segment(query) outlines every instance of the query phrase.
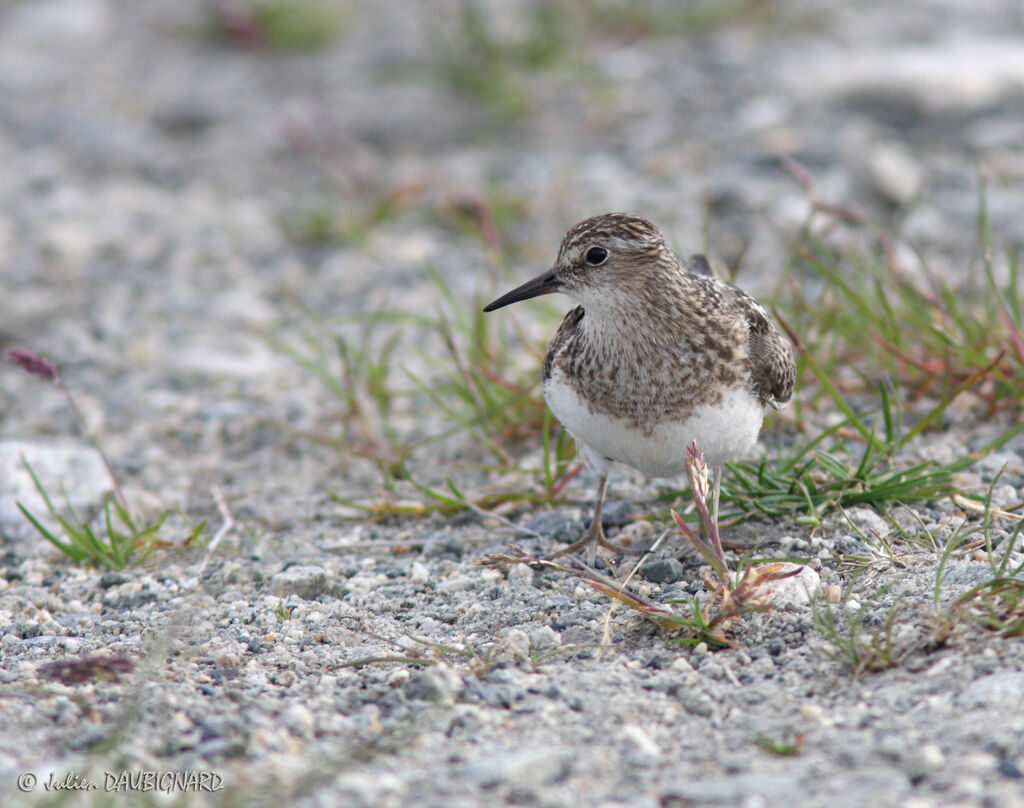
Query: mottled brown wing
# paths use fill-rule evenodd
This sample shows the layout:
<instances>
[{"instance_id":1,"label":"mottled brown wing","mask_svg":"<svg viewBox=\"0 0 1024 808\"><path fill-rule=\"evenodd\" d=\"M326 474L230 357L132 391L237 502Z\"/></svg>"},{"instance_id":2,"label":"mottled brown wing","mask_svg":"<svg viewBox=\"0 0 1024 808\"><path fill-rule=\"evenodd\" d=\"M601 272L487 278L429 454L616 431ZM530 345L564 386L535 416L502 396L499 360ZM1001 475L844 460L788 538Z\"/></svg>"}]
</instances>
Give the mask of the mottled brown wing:
<instances>
[{"instance_id":1,"label":"mottled brown wing","mask_svg":"<svg viewBox=\"0 0 1024 808\"><path fill-rule=\"evenodd\" d=\"M543 380L547 381L551 374L553 363L565 343L579 327L584 315L584 310L582 306L578 306L568 312L550 343L543 364Z\"/></svg>"}]
</instances>

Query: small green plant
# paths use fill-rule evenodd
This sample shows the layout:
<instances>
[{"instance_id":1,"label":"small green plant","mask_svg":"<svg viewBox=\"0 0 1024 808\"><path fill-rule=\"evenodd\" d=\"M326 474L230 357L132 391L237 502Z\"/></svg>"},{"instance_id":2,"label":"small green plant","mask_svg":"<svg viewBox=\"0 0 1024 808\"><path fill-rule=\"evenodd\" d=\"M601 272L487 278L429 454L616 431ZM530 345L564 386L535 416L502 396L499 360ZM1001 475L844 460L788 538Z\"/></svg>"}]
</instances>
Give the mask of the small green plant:
<instances>
[{"instance_id":1,"label":"small green plant","mask_svg":"<svg viewBox=\"0 0 1024 808\"><path fill-rule=\"evenodd\" d=\"M62 382L55 364L29 351L17 349L8 352L8 358L30 373L49 380L61 390L80 425L101 457L112 483L114 495L106 499L103 509L103 519L99 530L77 514L65 492L65 498L70 517L64 515L55 505L33 469L23 456L22 461L52 518L60 525L63 538L42 524L40 520L19 502L17 507L38 532L59 550L73 560L95 564L117 570L142 560L156 547L157 536L168 514L166 510L151 521L144 521L132 514L113 466L99 440L89 429L82 413L70 391ZM206 519L192 529L184 541L184 546L196 541L205 529Z\"/></svg>"},{"instance_id":2,"label":"small green plant","mask_svg":"<svg viewBox=\"0 0 1024 808\"><path fill-rule=\"evenodd\" d=\"M505 121L521 118L529 111L531 104L530 82L542 71L549 70L577 59L580 52L573 42L576 16L571 3L535 2L520 17L522 32L511 36L498 28L495 16L473 0L462 0L454 26L434 28L432 39L434 55L428 66L432 73L459 95L476 101L498 120Z\"/></svg>"},{"instance_id":3,"label":"small green plant","mask_svg":"<svg viewBox=\"0 0 1024 808\"><path fill-rule=\"evenodd\" d=\"M288 606L285 604L283 596L279 596L279 600L277 605L275 608L274 613L279 622L286 622L291 618L293 607Z\"/></svg>"},{"instance_id":4,"label":"small green plant","mask_svg":"<svg viewBox=\"0 0 1024 808\"><path fill-rule=\"evenodd\" d=\"M765 751L780 757L793 757L802 754L804 739L804 734L788 729L781 737L777 738L762 733L754 736L754 743Z\"/></svg>"},{"instance_id":5,"label":"small green plant","mask_svg":"<svg viewBox=\"0 0 1024 808\"><path fill-rule=\"evenodd\" d=\"M977 260L966 281L957 285L931 271L927 265L907 267L898 255L891 233L870 226L859 212L820 200L810 173L792 161L788 167L806 191L811 205L804 227L792 246L792 260L776 294L784 317L801 336L805 357L814 357L817 367L805 361L798 364L803 381L824 375L848 393L872 391L878 378L891 378L911 404L930 398L948 401L967 390L984 404L989 414L1006 409L1018 412L1024 402L1024 279L1020 270L1020 248L1009 248L1002 263L989 226L984 181L980 180ZM871 242L864 247L839 246L816 234L840 223Z\"/></svg>"},{"instance_id":6,"label":"small green plant","mask_svg":"<svg viewBox=\"0 0 1024 808\"><path fill-rule=\"evenodd\" d=\"M832 656L845 659L849 663L855 678L866 672L874 672L898 665L907 651L896 647L893 633L896 619L901 607L900 600L893 604L887 612L883 625L871 632L864 627L869 608L864 604L851 609L847 601L834 607L819 601L812 602L814 623L829 644ZM876 597L884 593L883 589Z\"/></svg>"},{"instance_id":7,"label":"small green plant","mask_svg":"<svg viewBox=\"0 0 1024 808\"><path fill-rule=\"evenodd\" d=\"M264 48L285 52L307 52L321 49L333 42L341 31L344 21L339 4L330 0L206 0L207 13L216 36L244 47L257 49Z\"/></svg>"},{"instance_id":8,"label":"small green plant","mask_svg":"<svg viewBox=\"0 0 1024 808\"><path fill-rule=\"evenodd\" d=\"M59 537L45 526L19 502L17 507L39 533L71 559L93 563L115 570L122 570L132 562L143 560L155 547L154 541L167 515L163 512L154 523L145 525L137 524L128 510L116 499L108 498L104 505L104 518L99 532L86 520L82 519L68 500L67 505L71 515L68 519L56 508L28 462L21 458L50 514L60 525L64 538ZM189 540L194 539L202 529L201 525Z\"/></svg>"},{"instance_id":9,"label":"small green plant","mask_svg":"<svg viewBox=\"0 0 1024 808\"><path fill-rule=\"evenodd\" d=\"M982 552L990 565L991 577L969 588L961 594L945 609L940 608L941 587L947 575L947 565L952 551L944 552L936 573L935 590L935 601L938 611L935 634L937 642L944 642L951 634L956 624L971 623L1005 637L1024 635L1024 561L1012 564L1024 526L1019 517L1013 530L998 549L994 546L991 529L990 501L987 500L984 520L981 528L984 538Z\"/></svg>"},{"instance_id":10,"label":"small green plant","mask_svg":"<svg viewBox=\"0 0 1024 808\"><path fill-rule=\"evenodd\" d=\"M896 460L902 450L914 439L938 421L952 403L975 384L987 369L962 380L958 387L918 417L912 428L903 428L904 409L898 399L885 385L878 386L879 404L873 411L859 414L849 400L798 340L804 364L810 367L819 384L845 418L840 422L811 436L786 451L765 454L759 462L728 463L730 474L723 486L723 496L744 517L760 512L770 515L793 514L801 521L818 526L828 510L866 504L883 509L887 504L934 500L956 492L955 476L1008 442L1024 429L1024 423L1016 424L981 448L949 462L923 461L902 467Z\"/></svg>"}]
</instances>

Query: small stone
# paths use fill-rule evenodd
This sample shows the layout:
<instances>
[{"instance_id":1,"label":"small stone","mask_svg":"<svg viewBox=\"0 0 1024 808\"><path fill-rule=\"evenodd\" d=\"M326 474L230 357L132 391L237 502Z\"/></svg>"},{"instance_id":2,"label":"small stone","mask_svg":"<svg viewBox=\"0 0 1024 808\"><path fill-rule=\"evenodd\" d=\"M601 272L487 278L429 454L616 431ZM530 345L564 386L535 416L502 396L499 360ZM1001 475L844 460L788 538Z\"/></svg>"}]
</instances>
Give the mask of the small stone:
<instances>
[{"instance_id":1,"label":"small stone","mask_svg":"<svg viewBox=\"0 0 1024 808\"><path fill-rule=\"evenodd\" d=\"M327 572L324 568L310 565L299 565L290 567L272 576L269 584L271 593L282 597L287 597L293 594L305 600L313 600L327 590L328 578Z\"/></svg>"},{"instance_id":2,"label":"small stone","mask_svg":"<svg viewBox=\"0 0 1024 808\"><path fill-rule=\"evenodd\" d=\"M842 595L842 587L837 584L829 584L824 591L824 598L826 603L833 604L837 604L840 602Z\"/></svg>"},{"instance_id":3,"label":"small stone","mask_svg":"<svg viewBox=\"0 0 1024 808\"><path fill-rule=\"evenodd\" d=\"M817 593L821 585L820 575L808 566L788 563L784 565L784 571L798 570L796 575L786 578L768 582L767 586L771 596L772 607L779 610L798 610L806 608Z\"/></svg>"},{"instance_id":4,"label":"small stone","mask_svg":"<svg viewBox=\"0 0 1024 808\"><path fill-rule=\"evenodd\" d=\"M679 673L693 673L695 670L691 663L684 657L678 657L670 664L670 670Z\"/></svg>"},{"instance_id":5,"label":"small stone","mask_svg":"<svg viewBox=\"0 0 1024 808\"><path fill-rule=\"evenodd\" d=\"M236 670L242 663L236 648L232 646L225 646L216 649L212 654L212 658L216 667L223 670Z\"/></svg>"},{"instance_id":6,"label":"small stone","mask_svg":"<svg viewBox=\"0 0 1024 808\"><path fill-rule=\"evenodd\" d=\"M543 626L529 633L529 646L536 651L548 651L560 647L561 643L561 634L549 626Z\"/></svg>"},{"instance_id":7,"label":"small stone","mask_svg":"<svg viewBox=\"0 0 1024 808\"><path fill-rule=\"evenodd\" d=\"M393 671L388 677L387 682L388 686L392 688L396 688L404 686L410 679L410 672L406 669L401 669Z\"/></svg>"},{"instance_id":8,"label":"small stone","mask_svg":"<svg viewBox=\"0 0 1024 808\"><path fill-rule=\"evenodd\" d=\"M429 578L429 571L427 567L419 561L414 561L410 569L409 578L410 582L417 584L426 582Z\"/></svg>"},{"instance_id":9,"label":"small stone","mask_svg":"<svg viewBox=\"0 0 1024 808\"><path fill-rule=\"evenodd\" d=\"M921 165L908 150L898 144L883 144L876 147L868 157L868 166L871 177L879 194L889 201L897 205L906 205L914 200L920 193L924 184L925 172Z\"/></svg>"},{"instance_id":10,"label":"small stone","mask_svg":"<svg viewBox=\"0 0 1024 808\"><path fill-rule=\"evenodd\" d=\"M412 674L402 689L407 698L414 701L421 701L450 706L454 704L458 694L462 691L464 684L459 674L446 665L437 665L429 669Z\"/></svg>"},{"instance_id":11,"label":"small stone","mask_svg":"<svg viewBox=\"0 0 1024 808\"><path fill-rule=\"evenodd\" d=\"M708 654L708 646L706 642L701 641L694 646L693 651L693 656L702 656Z\"/></svg>"},{"instance_id":12,"label":"small stone","mask_svg":"<svg viewBox=\"0 0 1024 808\"><path fill-rule=\"evenodd\" d=\"M569 768L571 757L566 751L544 747L480 756L467 765L461 774L466 780L480 788L492 788L499 785L514 787L528 786L533 787L557 782L565 777Z\"/></svg>"},{"instance_id":13,"label":"small stone","mask_svg":"<svg viewBox=\"0 0 1024 808\"><path fill-rule=\"evenodd\" d=\"M621 736L628 746L627 757L631 765L648 766L654 765L663 752L644 727L634 724L627 724L621 728Z\"/></svg>"},{"instance_id":14,"label":"small stone","mask_svg":"<svg viewBox=\"0 0 1024 808\"><path fill-rule=\"evenodd\" d=\"M892 525L875 511L866 507L855 507L846 511L846 515L857 529L871 537L880 538L888 534L892 529Z\"/></svg>"},{"instance_id":15,"label":"small stone","mask_svg":"<svg viewBox=\"0 0 1024 808\"><path fill-rule=\"evenodd\" d=\"M554 537L560 531L564 531L574 518L564 510L554 510L541 513L532 517L524 526L528 530L544 536Z\"/></svg>"},{"instance_id":16,"label":"small stone","mask_svg":"<svg viewBox=\"0 0 1024 808\"><path fill-rule=\"evenodd\" d=\"M680 701L685 709L690 713L694 715L707 718L712 716L714 708L711 698L707 693L699 690L685 690L680 693Z\"/></svg>"},{"instance_id":17,"label":"small stone","mask_svg":"<svg viewBox=\"0 0 1024 808\"><path fill-rule=\"evenodd\" d=\"M603 507L601 520L603 528L619 527L623 527L632 523L633 519L634 508L632 503L627 501L621 501L608 504Z\"/></svg>"},{"instance_id":18,"label":"small stone","mask_svg":"<svg viewBox=\"0 0 1024 808\"><path fill-rule=\"evenodd\" d=\"M823 717L824 711L819 705L812 703L804 703L800 709L800 714L802 718L814 721L819 721Z\"/></svg>"},{"instance_id":19,"label":"small stone","mask_svg":"<svg viewBox=\"0 0 1024 808\"><path fill-rule=\"evenodd\" d=\"M530 638L522 629L512 628L507 633L504 640L504 648L514 659L525 659L529 657L530 649Z\"/></svg>"},{"instance_id":20,"label":"small stone","mask_svg":"<svg viewBox=\"0 0 1024 808\"><path fill-rule=\"evenodd\" d=\"M957 704L965 709L995 707L1003 711L1010 711L1024 704L1024 673L1019 672L990 674L972 682L956 697Z\"/></svg>"},{"instance_id":21,"label":"small stone","mask_svg":"<svg viewBox=\"0 0 1024 808\"><path fill-rule=\"evenodd\" d=\"M944 767L946 760L943 752L937 745L931 744L927 744L922 746L919 753L921 761L926 767L932 770L938 770Z\"/></svg>"},{"instance_id":22,"label":"small stone","mask_svg":"<svg viewBox=\"0 0 1024 808\"><path fill-rule=\"evenodd\" d=\"M518 586L532 586L534 578L534 571L527 564L517 563L508 570L507 577L510 584Z\"/></svg>"},{"instance_id":23,"label":"small stone","mask_svg":"<svg viewBox=\"0 0 1024 808\"><path fill-rule=\"evenodd\" d=\"M671 583L681 580L685 572L685 567L678 559L670 558L650 558L641 565L639 572L643 578L654 583Z\"/></svg>"}]
</instances>

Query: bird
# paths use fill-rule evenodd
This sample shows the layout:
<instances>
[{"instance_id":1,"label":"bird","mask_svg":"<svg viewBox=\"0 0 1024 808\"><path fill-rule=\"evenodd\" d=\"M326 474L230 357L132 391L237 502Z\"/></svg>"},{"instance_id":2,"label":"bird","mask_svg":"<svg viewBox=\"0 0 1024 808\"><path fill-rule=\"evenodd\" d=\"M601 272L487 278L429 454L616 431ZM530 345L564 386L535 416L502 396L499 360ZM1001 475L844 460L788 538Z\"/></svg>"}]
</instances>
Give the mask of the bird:
<instances>
[{"instance_id":1,"label":"bird","mask_svg":"<svg viewBox=\"0 0 1024 808\"><path fill-rule=\"evenodd\" d=\"M654 223L633 214L610 213L587 218L565 232L554 266L489 303L483 311L491 312L517 302L552 293L563 293L578 304L566 314L547 349L542 368L544 399L554 415L576 441L578 454L599 477L592 521L580 539L554 555L572 554L585 549L592 562L600 546L622 555L625 549L608 541L602 528L602 513L611 467L619 462L649 477L676 477L686 470L688 444L697 441L708 466L714 468L714 500L717 505L723 463L744 455L755 445L768 408L781 409L792 397L796 375L793 351L787 339L779 333L765 309L741 289L712 275L707 259L702 254L680 261Z\"/></svg>"}]
</instances>

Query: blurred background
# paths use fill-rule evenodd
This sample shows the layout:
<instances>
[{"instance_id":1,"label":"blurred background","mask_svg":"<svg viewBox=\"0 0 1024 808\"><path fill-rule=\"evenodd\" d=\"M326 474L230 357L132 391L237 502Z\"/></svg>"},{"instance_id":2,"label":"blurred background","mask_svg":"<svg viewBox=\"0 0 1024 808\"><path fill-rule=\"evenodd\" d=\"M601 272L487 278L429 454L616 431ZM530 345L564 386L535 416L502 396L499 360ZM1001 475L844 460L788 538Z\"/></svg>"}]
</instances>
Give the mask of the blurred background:
<instances>
[{"instance_id":1,"label":"blurred background","mask_svg":"<svg viewBox=\"0 0 1024 808\"><path fill-rule=\"evenodd\" d=\"M785 301L802 277L793 250L810 235L837 245L882 245L892 260L960 282L977 269L986 231L1011 248L1024 239L1024 6L1013 0L844 3L837 0L170 0L139 3L106 0L4 0L0 10L0 342L46 353L79 388L95 427L111 435L111 451L147 486L182 493L206 478L309 490L308 478L250 480L255 470L280 467L280 428L375 460L348 466L350 491L373 485L379 470L404 460L404 447L457 432L445 400L482 408L468 371L457 390L437 383L431 369L465 366L506 383L514 397L483 409L532 411L527 430L514 418L481 436L500 458L507 437L539 435L538 355L568 301L546 299L487 326L474 316L483 301L550 264L562 233L581 217L627 210L654 220L682 254L706 251L719 272L775 302ZM73 433L63 402L31 379L3 374L0 430L6 435ZM304 463L305 444L295 443L290 462Z\"/></svg>"}]
</instances>

